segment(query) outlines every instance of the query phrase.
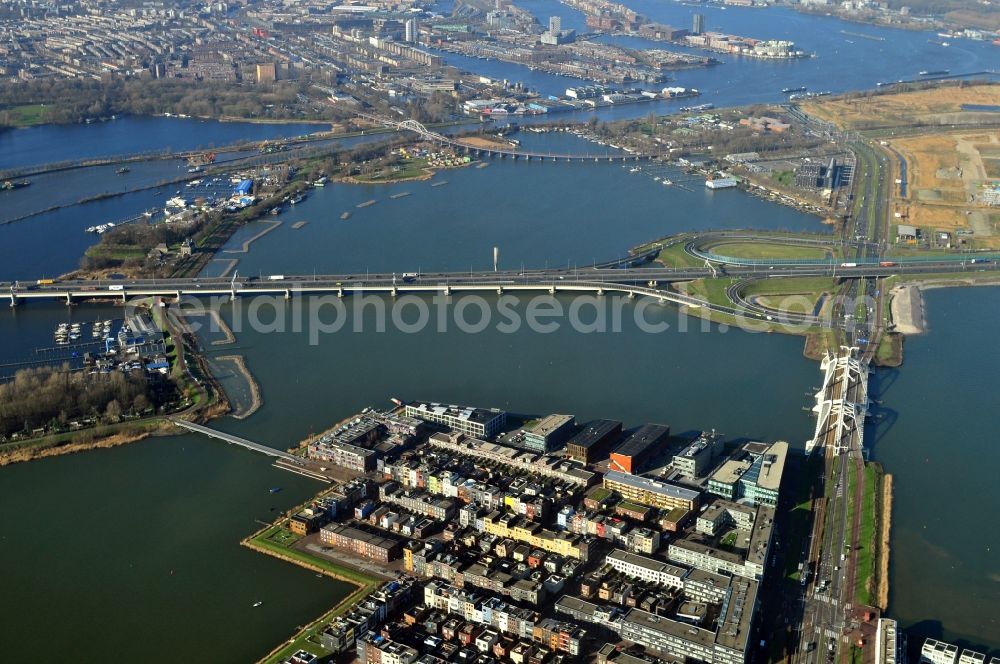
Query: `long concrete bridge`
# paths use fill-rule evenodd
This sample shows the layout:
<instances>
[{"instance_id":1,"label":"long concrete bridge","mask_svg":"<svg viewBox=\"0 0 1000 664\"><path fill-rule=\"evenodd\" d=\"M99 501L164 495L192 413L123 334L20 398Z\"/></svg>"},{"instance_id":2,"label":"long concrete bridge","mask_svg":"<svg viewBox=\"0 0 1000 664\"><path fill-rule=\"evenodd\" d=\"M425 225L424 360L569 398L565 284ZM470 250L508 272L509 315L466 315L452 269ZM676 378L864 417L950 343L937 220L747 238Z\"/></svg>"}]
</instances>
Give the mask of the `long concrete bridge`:
<instances>
[{"instance_id":1,"label":"long concrete bridge","mask_svg":"<svg viewBox=\"0 0 1000 664\"><path fill-rule=\"evenodd\" d=\"M743 313L741 308L715 305L660 286L664 284L720 276L715 266L673 269L646 265L617 267L618 261L595 267L534 269L522 271L340 274L328 275L281 275L241 277L236 273L233 277L102 280L51 280L0 282L0 291L7 295L12 306L24 301L38 299L62 299L69 303L86 299L120 299L124 303L131 297L161 296L166 297L227 295L232 297L262 294L293 296L332 294L340 296L369 293L383 293L394 296L406 293L451 293L467 291L494 291L498 293L523 291L621 293L632 296L646 296L693 307L702 307L724 313ZM1000 262L974 264L943 259L938 261L900 262L890 266L862 263L849 267L835 264L727 266L725 276L748 278L827 276L849 279L910 274L999 270Z\"/></svg>"},{"instance_id":2,"label":"long concrete bridge","mask_svg":"<svg viewBox=\"0 0 1000 664\"><path fill-rule=\"evenodd\" d=\"M521 150L500 146L477 145L464 142L459 138L450 137L430 130L420 123L414 120L397 121L368 113L357 113L358 116L400 131L410 131L418 134L422 139L436 143L453 147L475 155L509 157L513 159L563 161L620 162L652 160L660 155L620 153L590 154L570 153L556 153Z\"/></svg>"},{"instance_id":3,"label":"long concrete bridge","mask_svg":"<svg viewBox=\"0 0 1000 664\"><path fill-rule=\"evenodd\" d=\"M171 422L180 427L191 431L254 451L294 464L302 464L302 458L283 451L205 426L177 418L171 418Z\"/></svg>"}]
</instances>

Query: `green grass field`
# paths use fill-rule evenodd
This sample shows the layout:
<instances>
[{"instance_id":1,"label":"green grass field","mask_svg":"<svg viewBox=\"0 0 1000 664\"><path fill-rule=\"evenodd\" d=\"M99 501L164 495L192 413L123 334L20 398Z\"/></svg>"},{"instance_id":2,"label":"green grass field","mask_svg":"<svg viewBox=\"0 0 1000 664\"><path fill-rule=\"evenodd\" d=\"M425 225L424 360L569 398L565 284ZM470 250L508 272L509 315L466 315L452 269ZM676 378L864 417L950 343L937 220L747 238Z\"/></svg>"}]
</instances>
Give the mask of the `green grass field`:
<instances>
[{"instance_id":1,"label":"green grass field","mask_svg":"<svg viewBox=\"0 0 1000 664\"><path fill-rule=\"evenodd\" d=\"M647 506L627 500L623 500L616 506L621 508L631 510L635 512L643 512L647 513L652 509Z\"/></svg>"},{"instance_id":2,"label":"green grass field","mask_svg":"<svg viewBox=\"0 0 1000 664\"><path fill-rule=\"evenodd\" d=\"M612 491L603 487L596 487L587 494L588 497L597 502L601 502L610 496Z\"/></svg>"},{"instance_id":3,"label":"green grass field","mask_svg":"<svg viewBox=\"0 0 1000 664\"><path fill-rule=\"evenodd\" d=\"M802 277L800 278L779 278L762 280L753 282L746 287L744 295L748 297L757 295L759 304L781 310L785 310L797 313L811 313L824 293L830 293L836 291L836 286L832 278L820 277Z\"/></svg>"},{"instance_id":4,"label":"green grass field","mask_svg":"<svg viewBox=\"0 0 1000 664\"><path fill-rule=\"evenodd\" d=\"M826 258L829 252L823 248L811 246L791 245L763 242L739 242L716 245L709 250L717 255L751 259L819 259Z\"/></svg>"},{"instance_id":5,"label":"green grass field","mask_svg":"<svg viewBox=\"0 0 1000 664\"><path fill-rule=\"evenodd\" d=\"M872 597L872 581L875 567L876 527L876 512L877 496L881 488L881 478L876 468L871 465L866 465L864 471L865 482L862 505L862 513L861 527L859 535L860 549L857 553L857 568L855 594L855 602L866 605L871 603Z\"/></svg>"},{"instance_id":6,"label":"green grass field","mask_svg":"<svg viewBox=\"0 0 1000 664\"><path fill-rule=\"evenodd\" d=\"M730 278L722 278L720 279L700 279L690 282L688 288L688 293L693 296L703 299L713 304L727 306L731 306L732 303L727 295L727 289L737 280Z\"/></svg>"},{"instance_id":7,"label":"green grass field","mask_svg":"<svg viewBox=\"0 0 1000 664\"><path fill-rule=\"evenodd\" d=\"M26 127L45 123L46 109L44 104L35 104L33 105L24 105L1 109L0 110L8 115L9 120L13 126L20 127Z\"/></svg>"},{"instance_id":8,"label":"green grass field","mask_svg":"<svg viewBox=\"0 0 1000 664\"><path fill-rule=\"evenodd\" d=\"M130 245L106 244L98 244L88 248L85 252L87 256L94 258L105 258L119 260L127 260L131 258L145 258L146 252L143 248Z\"/></svg>"},{"instance_id":9,"label":"green grass field","mask_svg":"<svg viewBox=\"0 0 1000 664\"><path fill-rule=\"evenodd\" d=\"M854 513L858 506L853 501L854 492L857 479L854 464L852 463L847 466L847 481L846 488L844 492L844 498L847 502L847 524L853 523Z\"/></svg>"},{"instance_id":10,"label":"green grass field","mask_svg":"<svg viewBox=\"0 0 1000 664\"><path fill-rule=\"evenodd\" d=\"M292 531L282 528L273 528L267 540L283 547L289 547L301 538L301 536L291 532Z\"/></svg>"},{"instance_id":11,"label":"green grass field","mask_svg":"<svg viewBox=\"0 0 1000 664\"><path fill-rule=\"evenodd\" d=\"M789 277L758 280L749 284L744 291L745 295L804 295L811 297L813 304L822 293L835 291L836 286L832 278L826 277Z\"/></svg>"},{"instance_id":12,"label":"green grass field","mask_svg":"<svg viewBox=\"0 0 1000 664\"><path fill-rule=\"evenodd\" d=\"M751 314L736 316L730 314L712 311L695 310L694 316L703 316L715 322L735 326L760 332L770 331L803 334L819 329L800 327L790 328L781 324L764 320L763 315L757 316ZM726 294L728 287L737 280L730 278L698 279L687 283L687 293L692 296L706 301L712 304L729 307L734 306Z\"/></svg>"},{"instance_id":13,"label":"green grass field","mask_svg":"<svg viewBox=\"0 0 1000 664\"><path fill-rule=\"evenodd\" d=\"M398 164L401 170L395 171L391 169L387 169L373 175L360 175L354 178L360 182L369 182L374 183L385 181L405 180L420 177L427 175L426 171L424 170L427 166L428 160L420 158L416 159L407 159Z\"/></svg>"},{"instance_id":14,"label":"green grass field","mask_svg":"<svg viewBox=\"0 0 1000 664\"><path fill-rule=\"evenodd\" d=\"M251 546L273 552L308 566L328 571L343 579L355 583L358 587L335 607L304 628L286 645L262 660L267 664L276 664L284 660L298 650L304 650L321 657L331 654L321 646L316 636L331 620L344 613L379 586L379 580L337 563L290 547L299 538L281 525L276 525L259 533L250 540Z\"/></svg>"},{"instance_id":15,"label":"green grass field","mask_svg":"<svg viewBox=\"0 0 1000 664\"><path fill-rule=\"evenodd\" d=\"M661 250L656 259L666 267L674 268L687 267L702 267L705 262L685 252L683 242L681 242Z\"/></svg>"},{"instance_id":16,"label":"green grass field","mask_svg":"<svg viewBox=\"0 0 1000 664\"><path fill-rule=\"evenodd\" d=\"M785 186L791 186L794 182L794 171L788 170L773 172L772 179Z\"/></svg>"}]
</instances>

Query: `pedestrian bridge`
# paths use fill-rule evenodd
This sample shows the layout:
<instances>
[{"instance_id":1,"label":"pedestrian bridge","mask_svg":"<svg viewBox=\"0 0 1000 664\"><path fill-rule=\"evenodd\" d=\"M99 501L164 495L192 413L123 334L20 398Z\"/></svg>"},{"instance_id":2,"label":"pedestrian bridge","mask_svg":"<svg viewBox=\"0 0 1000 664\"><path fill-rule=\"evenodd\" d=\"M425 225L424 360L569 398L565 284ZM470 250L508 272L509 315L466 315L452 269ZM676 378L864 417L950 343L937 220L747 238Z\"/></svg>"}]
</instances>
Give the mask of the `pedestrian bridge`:
<instances>
[{"instance_id":1,"label":"pedestrian bridge","mask_svg":"<svg viewBox=\"0 0 1000 664\"><path fill-rule=\"evenodd\" d=\"M302 459L289 453L258 443L202 425L177 418L171 418L171 422L182 428L233 444L282 460L295 464L302 464Z\"/></svg>"}]
</instances>

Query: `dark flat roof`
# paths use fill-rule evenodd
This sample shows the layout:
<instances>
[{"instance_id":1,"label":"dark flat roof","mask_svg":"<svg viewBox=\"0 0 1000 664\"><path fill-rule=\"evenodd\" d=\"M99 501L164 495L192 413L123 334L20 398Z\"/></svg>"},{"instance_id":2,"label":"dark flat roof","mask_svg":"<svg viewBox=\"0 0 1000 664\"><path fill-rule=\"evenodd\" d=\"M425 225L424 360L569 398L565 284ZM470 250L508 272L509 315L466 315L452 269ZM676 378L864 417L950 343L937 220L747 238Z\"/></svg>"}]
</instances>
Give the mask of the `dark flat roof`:
<instances>
[{"instance_id":1,"label":"dark flat roof","mask_svg":"<svg viewBox=\"0 0 1000 664\"><path fill-rule=\"evenodd\" d=\"M669 437L670 428L666 425L656 424L646 424L629 436L621 446L613 452L617 455L635 457L640 456L647 451L650 447L663 441Z\"/></svg>"},{"instance_id":2,"label":"dark flat roof","mask_svg":"<svg viewBox=\"0 0 1000 664\"><path fill-rule=\"evenodd\" d=\"M614 435L620 432L622 425L620 421L599 419L587 423L582 431L572 438L567 444L568 446L573 445L585 448L589 448L604 442L609 436Z\"/></svg>"}]
</instances>

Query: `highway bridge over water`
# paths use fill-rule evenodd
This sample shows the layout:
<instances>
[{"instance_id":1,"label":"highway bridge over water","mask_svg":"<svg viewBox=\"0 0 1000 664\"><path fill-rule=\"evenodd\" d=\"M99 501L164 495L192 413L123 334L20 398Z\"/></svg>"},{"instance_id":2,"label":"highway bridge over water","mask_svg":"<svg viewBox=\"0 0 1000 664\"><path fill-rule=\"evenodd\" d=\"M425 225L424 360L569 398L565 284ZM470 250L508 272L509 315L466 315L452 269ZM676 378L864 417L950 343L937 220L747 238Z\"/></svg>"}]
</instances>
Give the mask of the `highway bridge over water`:
<instances>
[{"instance_id":1,"label":"highway bridge over water","mask_svg":"<svg viewBox=\"0 0 1000 664\"><path fill-rule=\"evenodd\" d=\"M708 265L704 267L674 268L632 264L631 258L589 267L567 267L510 271L339 274L327 275L280 275L240 277L238 273L232 277L101 280L51 280L0 282L0 292L6 292L11 306L32 300L61 299L69 303L90 299L120 299L123 303L132 297L180 297L276 295L285 297L333 294L339 296L379 293L395 296L407 293L426 294L482 291L507 292L588 293L596 294L621 293L631 297L651 297L658 300L733 315L745 314L746 310L736 302L731 306L716 304L667 288L670 283L723 276L747 279L820 276L854 279L866 277L885 277L897 274L920 274L992 271L1000 269L998 262L975 263L944 259L894 263L891 267L870 261L851 264L821 263L817 264L725 266ZM789 319L777 321L796 324L809 323L800 315L789 315Z\"/></svg>"}]
</instances>

